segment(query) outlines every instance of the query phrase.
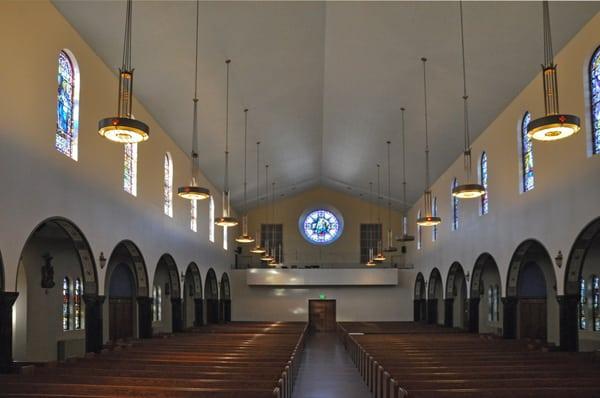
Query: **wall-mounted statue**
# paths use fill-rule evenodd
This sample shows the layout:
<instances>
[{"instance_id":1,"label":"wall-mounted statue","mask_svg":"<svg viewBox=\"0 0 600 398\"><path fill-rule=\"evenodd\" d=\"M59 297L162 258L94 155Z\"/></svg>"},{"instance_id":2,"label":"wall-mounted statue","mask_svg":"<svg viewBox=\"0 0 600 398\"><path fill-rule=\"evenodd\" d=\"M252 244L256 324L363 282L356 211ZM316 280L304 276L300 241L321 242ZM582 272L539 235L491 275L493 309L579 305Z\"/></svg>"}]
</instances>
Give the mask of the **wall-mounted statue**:
<instances>
[{"instance_id":1,"label":"wall-mounted statue","mask_svg":"<svg viewBox=\"0 0 600 398\"><path fill-rule=\"evenodd\" d=\"M54 274L54 269L52 263L53 258L48 252L42 256L45 262L41 270L42 274L41 283L41 287L45 289L49 289L55 287Z\"/></svg>"}]
</instances>

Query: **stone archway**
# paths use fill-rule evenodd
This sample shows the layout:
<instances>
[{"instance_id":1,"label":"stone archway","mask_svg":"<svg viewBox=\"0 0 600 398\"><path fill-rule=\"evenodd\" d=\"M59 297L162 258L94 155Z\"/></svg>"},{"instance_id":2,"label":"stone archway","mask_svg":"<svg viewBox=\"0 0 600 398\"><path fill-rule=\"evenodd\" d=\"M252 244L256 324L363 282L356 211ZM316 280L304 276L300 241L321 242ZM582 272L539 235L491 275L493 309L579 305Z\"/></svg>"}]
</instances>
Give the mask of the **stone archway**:
<instances>
[{"instance_id":1,"label":"stone archway","mask_svg":"<svg viewBox=\"0 0 600 398\"><path fill-rule=\"evenodd\" d=\"M444 302L443 299L443 284L441 274L437 268L434 268L431 272L429 277L428 286L427 311L427 322L431 324L439 324L443 323Z\"/></svg>"},{"instance_id":2,"label":"stone archway","mask_svg":"<svg viewBox=\"0 0 600 398\"><path fill-rule=\"evenodd\" d=\"M475 262L471 279L469 306L469 331L475 333L484 333L497 334L501 335L502 325L502 313L503 315L501 296L501 280L499 270L495 259L488 253L482 253Z\"/></svg>"},{"instance_id":3,"label":"stone archway","mask_svg":"<svg viewBox=\"0 0 600 398\"><path fill-rule=\"evenodd\" d=\"M413 305L414 311L414 321L416 322L427 321L426 306L426 291L425 282L423 274L419 272L415 280Z\"/></svg>"},{"instance_id":4,"label":"stone archway","mask_svg":"<svg viewBox=\"0 0 600 398\"><path fill-rule=\"evenodd\" d=\"M205 285L204 292L205 296L206 312L206 324L215 324L219 322L219 302L218 281L214 269L210 268L207 273L205 281Z\"/></svg>"},{"instance_id":5,"label":"stone archway","mask_svg":"<svg viewBox=\"0 0 600 398\"><path fill-rule=\"evenodd\" d=\"M231 298L230 283L229 278L227 273L223 273L221 278L220 285L219 305L220 309L219 314L220 314L219 318L221 322L226 323L231 321Z\"/></svg>"},{"instance_id":6,"label":"stone archway","mask_svg":"<svg viewBox=\"0 0 600 398\"><path fill-rule=\"evenodd\" d=\"M189 328L193 326L200 326L204 324L203 315L203 309L202 280L200 272L197 265L193 262L188 265L185 273L183 293L183 306L184 320L183 322L184 328Z\"/></svg>"},{"instance_id":7,"label":"stone archway","mask_svg":"<svg viewBox=\"0 0 600 398\"><path fill-rule=\"evenodd\" d=\"M451 327L466 328L466 323L467 317L465 313L467 306L466 302L467 298L467 290L465 274L463 268L460 263L454 262L451 266L448 273L446 284L446 293L444 315L444 326Z\"/></svg>"},{"instance_id":8,"label":"stone archway","mask_svg":"<svg viewBox=\"0 0 600 398\"><path fill-rule=\"evenodd\" d=\"M180 332L183 328L182 321L182 308L181 289L178 269L173 257L167 253L161 256L157 264L152 285L153 299L153 332L164 333ZM157 291L162 297L155 297ZM155 316L160 313L160 317Z\"/></svg>"}]
</instances>

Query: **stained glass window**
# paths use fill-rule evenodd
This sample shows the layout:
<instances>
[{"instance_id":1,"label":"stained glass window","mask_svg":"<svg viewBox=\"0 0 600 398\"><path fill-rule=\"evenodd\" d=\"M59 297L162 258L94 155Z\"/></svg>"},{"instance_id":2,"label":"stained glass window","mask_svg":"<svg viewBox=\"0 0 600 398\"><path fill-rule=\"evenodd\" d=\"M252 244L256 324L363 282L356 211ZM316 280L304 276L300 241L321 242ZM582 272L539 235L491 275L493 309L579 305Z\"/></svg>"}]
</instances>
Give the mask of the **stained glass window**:
<instances>
[{"instance_id":1,"label":"stained glass window","mask_svg":"<svg viewBox=\"0 0 600 398\"><path fill-rule=\"evenodd\" d=\"M211 196L209 200L209 220L208 225L209 223L209 241L211 242L215 242L215 224L214 226L215 218L215 209L214 200L212 196Z\"/></svg>"},{"instance_id":2,"label":"stained glass window","mask_svg":"<svg viewBox=\"0 0 600 398\"><path fill-rule=\"evenodd\" d=\"M314 244L325 245L333 243L341 236L343 229L343 221L336 215L333 212L326 209L317 209L302 216L299 223L301 232L304 238L309 242Z\"/></svg>"},{"instance_id":3,"label":"stained glass window","mask_svg":"<svg viewBox=\"0 0 600 398\"><path fill-rule=\"evenodd\" d=\"M162 320L162 294L161 287L155 285L153 288L153 299L152 304L153 322L157 322Z\"/></svg>"},{"instance_id":4,"label":"stained glass window","mask_svg":"<svg viewBox=\"0 0 600 398\"><path fill-rule=\"evenodd\" d=\"M437 197L434 197L432 201L432 214L433 216L437 216L438 214L438 208L437 201ZM432 241L437 241L438 227L436 224L432 229Z\"/></svg>"},{"instance_id":5,"label":"stained glass window","mask_svg":"<svg viewBox=\"0 0 600 398\"><path fill-rule=\"evenodd\" d=\"M419 251L422 247L422 228L418 223L417 225L417 248ZM422 217L421 212L421 210L419 210L417 215L417 219L419 219Z\"/></svg>"},{"instance_id":6,"label":"stained glass window","mask_svg":"<svg viewBox=\"0 0 600 398\"><path fill-rule=\"evenodd\" d=\"M589 70L590 105L591 109L591 122L592 154L600 154L600 46L594 53L590 61Z\"/></svg>"},{"instance_id":7,"label":"stained glass window","mask_svg":"<svg viewBox=\"0 0 600 398\"><path fill-rule=\"evenodd\" d=\"M452 212L452 230L458 230L459 222L459 199L451 194ZM451 192L452 194L452 190L458 186L458 182L456 178L454 178L452 184L450 193Z\"/></svg>"},{"instance_id":8,"label":"stained glass window","mask_svg":"<svg viewBox=\"0 0 600 398\"><path fill-rule=\"evenodd\" d=\"M134 196L138 195L137 194L137 165L138 149L137 144L125 144L124 147L124 175L123 173L124 190Z\"/></svg>"},{"instance_id":9,"label":"stained glass window","mask_svg":"<svg viewBox=\"0 0 600 398\"><path fill-rule=\"evenodd\" d=\"M481 196L480 211L480 215L484 215L488 213L489 209L489 203L488 180L488 161L486 152L483 152L480 159L480 182L482 186L486 189L486 193Z\"/></svg>"},{"instance_id":10,"label":"stained glass window","mask_svg":"<svg viewBox=\"0 0 600 398\"><path fill-rule=\"evenodd\" d=\"M228 229L229 228L225 227L223 229L223 248L224 250L228 250Z\"/></svg>"},{"instance_id":11,"label":"stained glass window","mask_svg":"<svg viewBox=\"0 0 600 398\"><path fill-rule=\"evenodd\" d=\"M70 301L70 280L66 276L63 280L63 292L62 290L63 296L62 312L63 326L63 330L70 330L70 318L71 314Z\"/></svg>"},{"instance_id":12,"label":"stained glass window","mask_svg":"<svg viewBox=\"0 0 600 398\"><path fill-rule=\"evenodd\" d=\"M592 278L592 299L593 321L593 331L600 331L600 277L593 274Z\"/></svg>"},{"instance_id":13,"label":"stained glass window","mask_svg":"<svg viewBox=\"0 0 600 398\"><path fill-rule=\"evenodd\" d=\"M587 298L586 280L582 277L579 282L579 296L580 294L579 301L579 329L583 330L587 329Z\"/></svg>"},{"instance_id":14,"label":"stained glass window","mask_svg":"<svg viewBox=\"0 0 600 398\"><path fill-rule=\"evenodd\" d=\"M73 309L74 315L74 329L82 329L82 308L81 304L82 300L82 288L81 279L77 278L74 283Z\"/></svg>"},{"instance_id":15,"label":"stained glass window","mask_svg":"<svg viewBox=\"0 0 600 398\"><path fill-rule=\"evenodd\" d=\"M79 73L73 58L64 51L60 51L58 58L58 71L57 76L58 80L57 99L57 124L55 138L55 147L60 152L74 160L78 160L78 141Z\"/></svg>"},{"instance_id":16,"label":"stained glass window","mask_svg":"<svg viewBox=\"0 0 600 398\"><path fill-rule=\"evenodd\" d=\"M493 299L493 289L491 285L488 289L488 295L487 299L488 303L488 321L491 322L493 321L494 308Z\"/></svg>"},{"instance_id":17,"label":"stained glass window","mask_svg":"<svg viewBox=\"0 0 600 398\"><path fill-rule=\"evenodd\" d=\"M499 321L499 306L500 298L499 287L497 284L495 287L494 285L493 298L493 307L494 319L495 321Z\"/></svg>"},{"instance_id":18,"label":"stained glass window","mask_svg":"<svg viewBox=\"0 0 600 398\"><path fill-rule=\"evenodd\" d=\"M191 200L191 206L190 223L190 227L192 231L197 232L197 201L195 200Z\"/></svg>"},{"instance_id":19,"label":"stained glass window","mask_svg":"<svg viewBox=\"0 0 600 398\"><path fill-rule=\"evenodd\" d=\"M166 153L164 157L164 182L163 186L164 194L164 214L170 217L173 217L173 166L172 159L170 153Z\"/></svg>"},{"instance_id":20,"label":"stained glass window","mask_svg":"<svg viewBox=\"0 0 600 398\"><path fill-rule=\"evenodd\" d=\"M522 186L523 192L526 192L534 188L534 167L533 146L532 142L527 133L527 127L531 119L531 113L526 112L522 120L520 135L521 152Z\"/></svg>"}]
</instances>

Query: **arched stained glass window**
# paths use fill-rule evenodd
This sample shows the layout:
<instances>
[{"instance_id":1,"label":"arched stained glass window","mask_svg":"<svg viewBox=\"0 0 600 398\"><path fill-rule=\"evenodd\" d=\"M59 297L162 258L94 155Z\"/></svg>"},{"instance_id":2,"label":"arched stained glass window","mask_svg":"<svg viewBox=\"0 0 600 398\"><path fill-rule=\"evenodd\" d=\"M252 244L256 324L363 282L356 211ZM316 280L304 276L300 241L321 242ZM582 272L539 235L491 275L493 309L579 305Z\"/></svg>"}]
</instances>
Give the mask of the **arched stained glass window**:
<instances>
[{"instance_id":1,"label":"arched stained glass window","mask_svg":"<svg viewBox=\"0 0 600 398\"><path fill-rule=\"evenodd\" d=\"M589 90L591 118L591 134L592 154L600 154L600 47L598 47L591 58L589 66Z\"/></svg>"},{"instance_id":2,"label":"arched stained glass window","mask_svg":"<svg viewBox=\"0 0 600 398\"><path fill-rule=\"evenodd\" d=\"M134 196L137 196L137 167L138 149L137 144L124 144L124 172L123 174L124 190Z\"/></svg>"},{"instance_id":3,"label":"arched stained glass window","mask_svg":"<svg viewBox=\"0 0 600 398\"><path fill-rule=\"evenodd\" d=\"M69 278L65 277L64 276L62 289L63 299L62 310L63 330L70 330L70 319L71 315L70 300L70 282Z\"/></svg>"},{"instance_id":4,"label":"arched stained glass window","mask_svg":"<svg viewBox=\"0 0 600 398\"><path fill-rule=\"evenodd\" d=\"M422 228L418 223L417 225L417 248L419 251L422 247ZM420 219L422 216L421 210L419 210L417 215L417 219Z\"/></svg>"},{"instance_id":5,"label":"arched stained glass window","mask_svg":"<svg viewBox=\"0 0 600 398\"><path fill-rule=\"evenodd\" d=\"M531 119L531 114L527 111L523 117L520 129L520 139L522 183L522 191L525 192L532 190L534 187L534 167L533 144L527 133L527 127Z\"/></svg>"},{"instance_id":6,"label":"arched stained glass window","mask_svg":"<svg viewBox=\"0 0 600 398\"><path fill-rule=\"evenodd\" d=\"M170 217L173 217L173 164L171 154L167 152L164 157L164 182L163 186L164 194L164 214Z\"/></svg>"},{"instance_id":7,"label":"arched stained glass window","mask_svg":"<svg viewBox=\"0 0 600 398\"><path fill-rule=\"evenodd\" d=\"M491 285L488 289L487 295L488 307L488 322L492 322L494 317L494 311L493 292L493 288Z\"/></svg>"},{"instance_id":8,"label":"arched stained glass window","mask_svg":"<svg viewBox=\"0 0 600 398\"><path fill-rule=\"evenodd\" d=\"M579 301L579 329L583 330L587 329L587 295L586 282L585 278L581 278L579 282L579 295L580 293Z\"/></svg>"},{"instance_id":9,"label":"arched stained glass window","mask_svg":"<svg viewBox=\"0 0 600 398\"><path fill-rule=\"evenodd\" d=\"M228 250L228 229L229 228L225 227L223 229L223 248L224 250Z\"/></svg>"},{"instance_id":10,"label":"arched stained glass window","mask_svg":"<svg viewBox=\"0 0 600 398\"><path fill-rule=\"evenodd\" d=\"M215 209L214 200L212 196L211 196L209 200L209 241L211 242L215 242Z\"/></svg>"},{"instance_id":11,"label":"arched stained glass window","mask_svg":"<svg viewBox=\"0 0 600 398\"><path fill-rule=\"evenodd\" d=\"M452 184L450 192L451 196L452 216L452 225L451 223L452 230L458 230L459 224L459 199L456 197L452 195L452 190L458 186L458 182L456 178L454 178Z\"/></svg>"},{"instance_id":12,"label":"arched stained glass window","mask_svg":"<svg viewBox=\"0 0 600 398\"><path fill-rule=\"evenodd\" d=\"M82 329L82 295L83 293L81 281L78 277L74 283L73 307L74 319L74 329L79 330L77 329Z\"/></svg>"},{"instance_id":13,"label":"arched stained glass window","mask_svg":"<svg viewBox=\"0 0 600 398\"><path fill-rule=\"evenodd\" d=\"M157 322L162 320L162 294L161 287L155 285L153 288L153 299L152 304L153 322Z\"/></svg>"},{"instance_id":14,"label":"arched stained glass window","mask_svg":"<svg viewBox=\"0 0 600 398\"><path fill-rule=\"evenodd\" d=\"M499 305L500 299L499 286L495 284L493 294L493 307L494 319L495 321L499 321Z\"/></svg>"},{"instance_id":15,"label":"arched stained glass window","mask_svg":"<svg viewBox=\"0 0 600 398\"><path fill-rule=\"evenodd\" d=\"M484 151L481 156L479 165L480 183L486 190L485 194L481 196L480 211L480 215L484 215L488 213L489 209L489 203L488 180L488 160L487 153Z\"/></svg>"},{"instance_id":16,"label":"arched stained glass window","mask_svg":"<svg viewBox=\"0 0 600 398\"><path fill-rule=\"evenodd\" d=\"M600 279L598 275L593 275L591 279L592 281L592 301L593 323L593 331L600 331Z\"/></svg>"},{"instance_id":17,"label":"arched stained glass window","mask_svg":"<svg viewBox=\"0 0 600 398\"><path fill-rule=\"evenodd\" d=\"M438 216L438 210L437 197L434 197L432 201L432 215L434 216ZM436 241L437 239L438 231L438 227L436 224L432 229L432 241Z\"/></svg>"},{"instance_id":18,"label":"arched stained glass window","mask_svg":"<svg viewBox=\"0 0 600 398\"><path fill-rule=\"evenodd\" d=\"M197 201L195 200L191 200L191 206L190 223L190 227L192 231L197 232Z\"/></svg>"},{"instance_id":19,"label":"arched stained glass window","mask_svg":"<svg viewBox=\"0 0 600 398\"><path fill-rule=\"evenodd\" d=\"M55 138L55 147L60 152L74 160L78 160L78 141L79 85L79 72L74 57L65 50L63 50L59 53L58 60L58 71L57 76L58 80L57 99L57 122Z\"/></svg>"}]
</instances>

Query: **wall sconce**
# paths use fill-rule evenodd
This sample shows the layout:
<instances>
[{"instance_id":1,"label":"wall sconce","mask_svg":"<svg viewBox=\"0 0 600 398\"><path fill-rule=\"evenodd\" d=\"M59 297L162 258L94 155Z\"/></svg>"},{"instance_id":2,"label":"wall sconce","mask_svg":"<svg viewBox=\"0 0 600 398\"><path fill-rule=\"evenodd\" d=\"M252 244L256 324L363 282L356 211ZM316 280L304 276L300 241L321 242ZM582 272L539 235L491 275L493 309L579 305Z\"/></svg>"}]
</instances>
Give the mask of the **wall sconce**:
<instances>
[{"instance_id":1,"label":"wall sconce","mask_svg":"<svg viewBox=\"0 0 600 398\"><path fill-rule=\"evenodd\" d=\"M555 258L555 262L557 267L560 268L562 267L563 261L563 255L561 251L559 250L557 255Z\"/></svg>"},{"instance_id":2,"label":"wall sconce","mask_svg":"<svg viewBox=\"0 0 600 398\"><path fill-rule=\"evenodd\" d=\"M101 252L99 258L99 264L101 269L105 269L104 268L106 265L107 259L105 257L103 252Z\"/></svg>"},{"instance_id":3,"label":"wall sconce","mask_svg":"<svg viewBox=\"0 0 600 398\"><path fill-rule=\"evenodd\" d=\"M470 273L468 270L465 276L465 279L468 284L470 280Z\"/></svg>"}]
</instances>

